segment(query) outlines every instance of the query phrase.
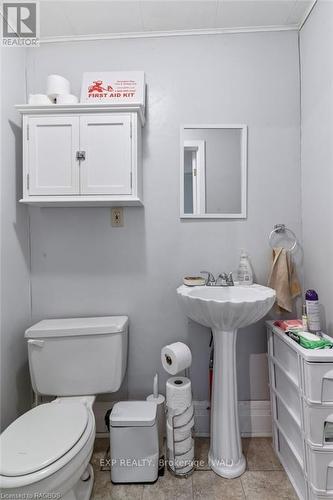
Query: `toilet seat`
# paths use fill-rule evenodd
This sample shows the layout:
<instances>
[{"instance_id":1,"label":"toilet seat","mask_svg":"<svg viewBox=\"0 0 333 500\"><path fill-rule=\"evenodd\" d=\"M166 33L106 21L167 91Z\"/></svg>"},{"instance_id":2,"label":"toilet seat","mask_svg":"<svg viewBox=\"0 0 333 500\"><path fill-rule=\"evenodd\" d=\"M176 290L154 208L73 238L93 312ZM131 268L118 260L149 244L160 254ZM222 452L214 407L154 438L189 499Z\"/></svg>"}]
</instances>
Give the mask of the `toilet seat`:
<instances>
[{"instance_id":1,"label":"toilet seat","mask_svg":"<svg viewBox=\"0 0 333 500\"><path fill-rule=\"evenodd\" d=\"M82 401L64 402L57 400L55 402L44 404L37 407L23 415L18 419L1 435L0 444L2 451L0 470L0 486L12 487L21 484L29 484L40 480L54 473L74 458L85 445L95 430L94 418L92 412Z\"/></svg>"}]
</instances>

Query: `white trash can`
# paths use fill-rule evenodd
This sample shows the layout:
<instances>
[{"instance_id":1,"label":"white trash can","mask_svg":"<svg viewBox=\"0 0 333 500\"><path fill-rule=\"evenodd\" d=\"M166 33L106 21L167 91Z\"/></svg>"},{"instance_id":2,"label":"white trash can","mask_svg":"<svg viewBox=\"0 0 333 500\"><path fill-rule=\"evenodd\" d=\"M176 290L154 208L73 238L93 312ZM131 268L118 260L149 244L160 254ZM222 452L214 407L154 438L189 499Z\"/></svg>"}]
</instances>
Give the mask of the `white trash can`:
<instances>
[{"instance_id":1,"label":"white trash can","mask_svg":"<svg viewBox=\"0 0 333 500\"><path fill-rule=\"evenodd\" d=\"M159 447L157 421L157 407L156 403L145 401L123 401L115 404L110 415L110 438L111 460L111 479L113 483L139 483L152 482L156 481L158 477L159 457Z\"/></svg>"}]
</instances>

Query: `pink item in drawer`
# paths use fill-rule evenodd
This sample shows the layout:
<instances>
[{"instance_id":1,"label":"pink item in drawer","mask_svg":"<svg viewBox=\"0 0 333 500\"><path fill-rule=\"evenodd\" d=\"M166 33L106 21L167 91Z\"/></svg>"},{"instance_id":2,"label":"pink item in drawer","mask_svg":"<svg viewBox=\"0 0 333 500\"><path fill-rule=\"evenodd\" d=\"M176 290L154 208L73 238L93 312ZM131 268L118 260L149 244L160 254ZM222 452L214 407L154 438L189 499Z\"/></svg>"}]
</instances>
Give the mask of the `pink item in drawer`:
<instances>
[{"instance_id":1,"label":"pink item in drawer","mask_svg":"<svg viewBox=\"0 0 333 500\"><path fill-rule=\"evenodd\" d=\"M301 320L297 319L293 320L278 320L274 321L274 325L281 329L285 331L289 329L290 328L300 327L301 328L303 327L302 322Z\"/></svg>"}]
</instances>

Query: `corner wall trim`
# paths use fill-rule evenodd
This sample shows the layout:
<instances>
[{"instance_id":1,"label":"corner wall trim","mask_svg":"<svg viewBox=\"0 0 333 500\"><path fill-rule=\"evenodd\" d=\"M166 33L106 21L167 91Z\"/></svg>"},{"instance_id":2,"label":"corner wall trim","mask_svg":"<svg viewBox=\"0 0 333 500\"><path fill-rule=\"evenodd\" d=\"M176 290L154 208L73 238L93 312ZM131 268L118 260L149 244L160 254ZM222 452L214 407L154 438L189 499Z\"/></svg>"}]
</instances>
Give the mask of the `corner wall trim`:
<instances>
[{"instance_id":1,"label":"corner wall trim","mask_svg":"<svg viewBox=\"0 0 333 500\"><path fill-rule=\"evenodd\" d=\"M306 22L310 15L317 2L317 0L313 0L312 4L310 6L307 10L302 21L300 23L298 30L300 31Z\"/></svg>"},{"instance_id":2,"label":"corner wall trim","mask_svg":"<svg viewBox=\"0 0 333 500\"><path fill-rule=\"evenodd\" d=\"M271 414L271 408L270 401L239 401L238 408L239 412L240 428L242 437L267 437L272 435ZM194 401L195 425L195 434L199 437L209 437L209 422L210 416L209 401ZM97 437L107 437L108 435L104 421L104 417L107 410L111 408L115 402L96 402L94 406L94 410L96 421L96 431Z\"/></svg>"}]
</instances>

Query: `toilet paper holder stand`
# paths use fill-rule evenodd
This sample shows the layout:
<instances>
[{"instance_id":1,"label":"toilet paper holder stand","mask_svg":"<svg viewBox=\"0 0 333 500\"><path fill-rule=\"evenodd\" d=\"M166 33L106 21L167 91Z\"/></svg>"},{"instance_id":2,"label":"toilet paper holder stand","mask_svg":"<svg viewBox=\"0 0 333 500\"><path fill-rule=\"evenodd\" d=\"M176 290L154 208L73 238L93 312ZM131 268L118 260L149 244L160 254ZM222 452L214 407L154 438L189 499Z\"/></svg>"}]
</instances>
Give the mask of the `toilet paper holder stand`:
<instances>
[{"instance_id":1,"label":"toilet paper holder stand","mask_svg":"<svg viewBox=\"0 0 333 500\"><path fill-rule=\"evenodd\" d=\"M174 413L170 414L171 419L172 423L172 432L173 440L172 445L173 453L173 457L172 459L174 463L172 468L170 465L170 449L167 449L168 460L167 467L171 474L177 477L186 478L193 474L195 468L194 465L194 459L192 462L192 468L184 473L178 472L186 467L183 465L177 466L177 458L187 453L191 448L185 452L178 454L175 453L175 447L176 443L180 443L183 441L175 441L175 429L180 430L188 425L194 416L194 409L188 421L181 425L175 426L175 419L184 415L189 409L193 405L191 404L186 407L182 412L175 414ZM185 376L188 377L189 373L189 369L185 369ZM193 434L194 424L191 429L191 437L193 440ZM167 418L168 416L169 410L167 406L166 408ZM192 396L192 402L193 400L193 394Z\"/></svg>"}]
</instances>

